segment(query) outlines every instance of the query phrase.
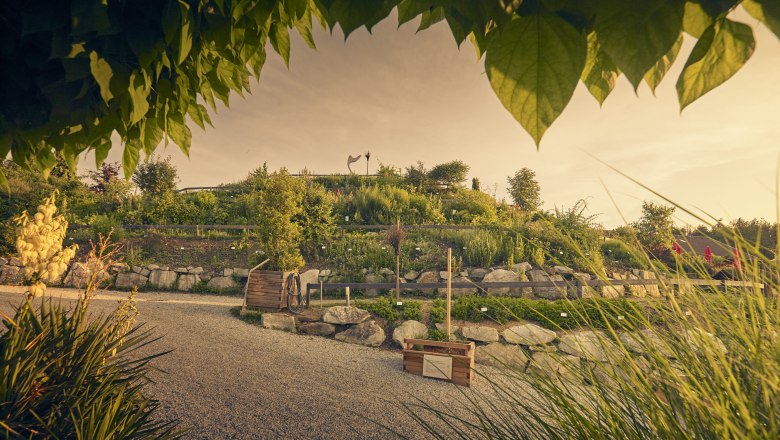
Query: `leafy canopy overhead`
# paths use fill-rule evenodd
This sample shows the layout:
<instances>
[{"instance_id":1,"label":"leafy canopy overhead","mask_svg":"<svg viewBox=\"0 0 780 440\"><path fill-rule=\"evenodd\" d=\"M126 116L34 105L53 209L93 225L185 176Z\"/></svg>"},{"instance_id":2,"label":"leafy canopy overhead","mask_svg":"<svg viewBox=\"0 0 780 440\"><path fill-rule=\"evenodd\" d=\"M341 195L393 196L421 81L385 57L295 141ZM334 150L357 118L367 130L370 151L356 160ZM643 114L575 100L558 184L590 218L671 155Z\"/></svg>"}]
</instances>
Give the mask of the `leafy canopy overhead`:
<instances>
[{"instance_id":1,"label":"leafy canopy overhead","mask_svg":"<svg viewBox=\"0 0 780 440\"><path fill-rule=\"evenodd\" d=\"M338 25L346 36L363 26L369 30L397 8L399 25L420 17L420 31L444 20L459 46L468 38L484 61L490 83L502 103L538 143L568 103L580 80L601 104L623 73L636 88L643 80L654 90L675 60L685 34L698 40L677 82L681 109L730 78L749 58L756 47L751 26L726 18L740 4L748 13L780 36L780 2L774 0L597 0L576 1L544 0L233 0L40 0L25 2L0 2L0 158L11 153L15 162L26 168L39 168L46 176L60 156L73 168L81 152L93 150L99 166L112 148L111 135L116 132L124 149L123 166L126 177L132 175L142 152L149 157L160 143L174 142L187 155L192 141L188 120L203 128L211 124L209 112L217 110L217 100L228 106L232 91L241 95L250 91L250 77L259 78L269 46L289 64L291 31L296 32L313 48L312 26L315 22L332 31Z\"/></svg>"}]
</instances>

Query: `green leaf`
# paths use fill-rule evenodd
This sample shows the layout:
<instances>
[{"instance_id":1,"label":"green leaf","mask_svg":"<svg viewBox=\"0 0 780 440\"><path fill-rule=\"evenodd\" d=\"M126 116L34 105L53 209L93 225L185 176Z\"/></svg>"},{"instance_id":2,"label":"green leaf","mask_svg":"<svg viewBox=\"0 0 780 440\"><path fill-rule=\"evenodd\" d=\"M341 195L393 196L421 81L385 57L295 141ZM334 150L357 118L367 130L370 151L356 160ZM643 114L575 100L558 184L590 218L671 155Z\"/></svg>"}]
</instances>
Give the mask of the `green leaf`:
<instances>
[{"instance_id":1,"label":"green leaf","mask_svg":"<svg viewBox=\"0 0 780 440\"><path fill-rule=\"evenodd\" d=\"M437 23L444 19L444 9L441 7L436 7L436 8L423 12L420 24L417 30L417 32L424 30Z\"/></svg>"},{"instance_id":2,"label":"green leaf","mask_svg":"<svg viewBox=\"0 0 780 440\"><path fill-rule=\"evenodd\" d=\"M130 85L129 94L132 104L132 109L130 123L134 124L144 118L149 109L148 97L151 88L145 71L134 71L130 76Z\"/></svg>"},{"instance_id":3,"label":"green leaf","mask_svg":"<svg viewBox=\"0 0 780 440\"><path fill-rule=\"evenodd\" d=\"M103 32L111 29L111 25L108 15L108 7L106 2L90 0L76 0L71 2L71 34L74 36L84 35L90 32Z\"/></svg>"},{"instance_id":4,"label":"green leaf","mask_svg":"<svg viewBox=\"0 0 780 440\"><path fill-rule=\"evenodd\" d=\"M177 60L176 64L179 65L185 61L192 48L193 38L191 25L192 15L189 10L189 5L183 2L179 2L180 7L181 21L179 32L179 36L177 48Z\"/></svg>"},{"instance_id":5,"label":"green leaf","mask_svg":"<svg viewBox=\"0 0 780 440\"><path fill-rule=\"evenodd\" d=\"M103 164L106 159L108 155L112 145L110 139L106 139L106 140L98 145L94 148L95 154L95 158L96 168L98 168Z\"/></svg>"},{"instance_id":6,"label":"green leaf","mask_svg":"<svg viewBox=\"0 0 780 440\"><path fill-rule=\"evenodd\" d=\"M10 186L2 168L0 168L0 186L5 189L6 193L10 196Z\"/></svg>"},{"instance_id":7,"label":"green leaf","mask_svg":"<svg viewBox=\"0 0 780 440\"><path fill-rule=\"evenodd\" d=\"M581 79L592 96L602 105L615 86L619 74L619 70L614 64L607 54L602 50L595 32L591 32L588 36L588 45L587 56L585 66L581 75Z\"/></svg>"},{"instance_id":8,"label":"green leaf","mask_svg":"<svg viewBox=\"0 0 780 440\"><path fill-rule=\"evenodd\" d=\"M780 39L780 3L776 0L743 0L742 5L749 14L764 24Z\"/></svg>"},{"instance_id":9,"label":"green leaf","mask_svg":"<svg viewBox=\"0 0 780 440\"><path fill-rule=\"evenodd\" d=\"M418 16L434 8L435 5L433 1L429 0L403 0L398 3L397 9L398 11L398 27L414 19Z\"/></svg>"},{"instance_id":10,"label":"green leaf","mask_svg":"<svg viewBox=\"0 0 780 440\"><path fill-rule=\"evenodd\" d=\"M312 33L312 26L311 15L308 10L307 10L303 17L297 20L296 20L294 24L300 35L309 48L316 49L316 45Z\"/></svg>"},{"instance_id":11,"label":"green leaf","mask_svg":"<svg viewBox=\"0 0 780 440\"><path fill-rule=\"evenodd\" d=\"M751 28L744 24L725 19L721 19L708 28L697 42L693 49L677 82L678 99L682 110L697 99L727 80L737 72L751 56L755 47L755 42Z\"/></svg>"},{"instance_id":12,"label":"green leaf","mask_svg":"<svg viewBox=\"0 0 780 440\"><path fill-rule=\"evenodd\" d=\"M184 154L188 157L191 144L191 131L184 121L184 117L181 113L173 112L168 115L167 124L167 133L171 138L179 147Z\"/></svg>"},{"instance_id":13,"label":"green leaf","mask_svg":"<svg viewBox=\"0 0 780 440\"><path fill-rule=\"evenodd\" d=\"M683 27L684 31L695 38L700 38L703 33L715 20L709 13L705 11L701 4L689 0L685 5L685 10L684 14Z\"/></svg>"},{"instance_id":14,"label":"green leaf","mask_svg":"<svg viewBox=\"0 0 780 440\"><path fill-rule=\"evenodd\" d=\"M122 167L124 171L125 179L130 180L136 168L137 164L139 160L139 155L140 145L136 142L127 142L124 149L122 161Z\"/></svg>"},{"instance_id":15,"label":"green leaf","mask_svg":"<svg viewBox=\"0 0 780 440\"><path fill-rule=\"evenodd\" d=\"M492 87L502 103L531 135L538 146L542 136L567 105L576 87L585 63L587 48L586 38L566 21L553 14L538 14L512 19L501 31L490 38L486 54L485 66Z\"/></svg>"},{"instance_id":16,"label":"green leaf","mask_svg":"<svg viewBox=\"0 0 780 440\"><path fill-rule=\"evenodd\" d=\"M676 59L683 42L683 34L681 33L670 51L661 58L656 64L656 65L647 72L644 77L645 82L647 83L654 95L656 89Z\"/></svg>"},{"instance_id":17,"label":"green leaf","mask_svg":"<svg viewBox=\"0 0 780 440\"><path fill-rule=\"evenodd\" d=\"M205 130L205 123L213 126L212 124L206 108L202 104L192 103L187 107L187 112L191 119L200 127Z\"/></svg>"},{"instance_id":18,"label":"green leaf","mask_svg":"<svg viewBox=\"0 0 780 440\"><path fill-rule=\"evenodd\" d=\"M672 47L680 34L684 12L684 2L680 0L599 0L594 27L603 48L615 64L626 76L636 89L647 71L655 65Z\"/></svg>"},{"instance_id":19,"label":"green leaf","mask_svg":"<svg viewBox=\"0 0 780 440\"><path fill-rule=\"evenodd\" d=\"M335 0L328 11L331 21L338 23L344 33L345 39L356 29L364 25L370 33L373 26L389 15L395 5L394 1L388 0Z\"/></svg>"},{"instance_id":20,"label":"green leaf","mask_svg":"<svg viewBox=\"0 0 780 440\"><path fill-rule=\"evenodd\" d=\"M107 105L113 97L110 88L110 81L113 74L113 70L107 61L99 56L96 51L91 51L89 56L90 58L90 70L100 89L101 96Z\"/></svg>"},{"instance_id":21,"label":"green leaf","mask_svg":"<svg viewBox=\"0 0 780 440\"><path fill-rule=\"evenodd\" d=\"M289 69L290 43L289 33L287 27L279 23L273 23L269 31L269 37L273 48L283 59Z\"/></svg>"}]
</instances>

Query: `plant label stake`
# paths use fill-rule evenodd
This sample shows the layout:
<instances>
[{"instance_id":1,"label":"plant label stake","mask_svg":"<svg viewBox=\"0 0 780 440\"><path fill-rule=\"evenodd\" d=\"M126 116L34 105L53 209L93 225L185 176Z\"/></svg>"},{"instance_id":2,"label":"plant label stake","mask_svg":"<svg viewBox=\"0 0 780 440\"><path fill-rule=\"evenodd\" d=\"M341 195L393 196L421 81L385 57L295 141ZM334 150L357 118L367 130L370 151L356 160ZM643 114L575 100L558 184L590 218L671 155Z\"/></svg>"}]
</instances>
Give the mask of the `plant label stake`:
<instances>
[{"instance_id":1,"label":"plant label stake","mask_svg":"<svg viewBox=\"0 0 780 440\"><path fill-rule=\"evenodd\" d=\"M320 297L320 309L324 308L323 307L323 282L324 281L320 280L320 287L319 291Z\"/></svg>"},{"instance_id":2,"label":"plant label stake","mask_svg":"<svg viewBox=\"0 0 780 440\"><path fill-rule=\"evenodd\" d=\"M346 295L346 304L348 308L350 305L350 288L348 285L345 289Z\"/></svg>"},{"instance_id":3,"label":"plant label stake","mask_svg":"<svg viewBox=\"0 0 780 440\"><path fill-rule=\"evenodd\" d=\"M451 341L451 290L452 268L451 259L452 261L452 249L448 247L447 252L447 272L448 274L446 288L446 325L447 341Z\"/></svg>"}]
</instances>

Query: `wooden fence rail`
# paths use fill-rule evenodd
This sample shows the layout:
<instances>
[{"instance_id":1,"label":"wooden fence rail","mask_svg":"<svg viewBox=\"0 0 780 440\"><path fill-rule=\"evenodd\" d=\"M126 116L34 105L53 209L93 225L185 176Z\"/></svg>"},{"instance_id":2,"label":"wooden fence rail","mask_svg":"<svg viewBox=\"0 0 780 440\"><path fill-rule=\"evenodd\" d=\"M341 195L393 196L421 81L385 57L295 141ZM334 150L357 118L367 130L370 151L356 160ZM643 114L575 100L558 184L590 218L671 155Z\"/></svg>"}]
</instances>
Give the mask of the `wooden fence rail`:
<instances>
[{"instance_id":1,"label":"wooden fence rail","mask_svg":"<svg viewBox=\"0 0 780 440\"><path fill-rule=\"evenodd\" d=\"M214 230L256 230L260 229L260 225L181 225L177 224L165 225L127 224L122 226L126 230L193 230L197 231ZM473 230L481 228L480 226L472 225L403 225L403 229L408 230ZM393 225L368 225L349 224L345 225L337 225L338 228L345 230L387 230L393 227ZM70 229L83 229L90 228L90 225L71 224Z\"/></svg>"}]
</instances>

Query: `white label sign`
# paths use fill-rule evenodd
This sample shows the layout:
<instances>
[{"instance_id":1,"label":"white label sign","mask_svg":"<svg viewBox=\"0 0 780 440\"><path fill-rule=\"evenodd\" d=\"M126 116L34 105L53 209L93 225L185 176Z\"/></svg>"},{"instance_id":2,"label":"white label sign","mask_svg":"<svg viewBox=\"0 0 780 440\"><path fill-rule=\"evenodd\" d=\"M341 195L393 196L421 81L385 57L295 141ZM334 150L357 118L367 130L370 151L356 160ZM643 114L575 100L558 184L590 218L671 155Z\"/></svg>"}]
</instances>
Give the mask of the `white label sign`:
<instances>
[{"instance_id":1,"label":"white label sign","mask_svg":"<svg viewBox=\"0 0 780 440\"><path fill-rule=\"evenodd\" d=\"M423 356L423 376L451 380L452 378L452 358L447 356L429 355L427 354Z\"/></svg>"},{"instance_id":2,"label":"white label sign","mask_svg":"<svg viewBox=\"0 0 780 440\"><path fill-rule=\"evenodd\" d=\"M398 306L402 306L403 304L403 302L397 302L396 305Z\"/></svg>"}]
</instances>

